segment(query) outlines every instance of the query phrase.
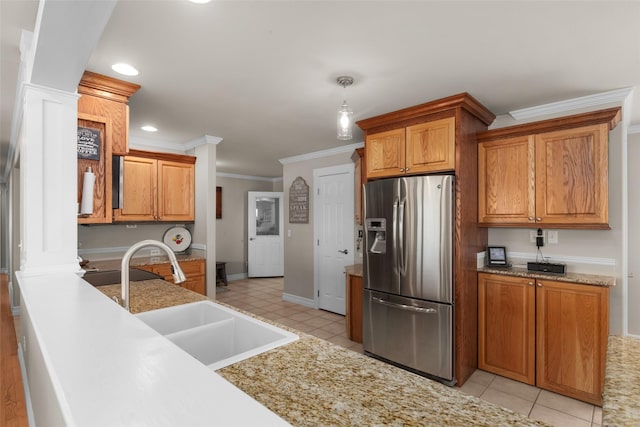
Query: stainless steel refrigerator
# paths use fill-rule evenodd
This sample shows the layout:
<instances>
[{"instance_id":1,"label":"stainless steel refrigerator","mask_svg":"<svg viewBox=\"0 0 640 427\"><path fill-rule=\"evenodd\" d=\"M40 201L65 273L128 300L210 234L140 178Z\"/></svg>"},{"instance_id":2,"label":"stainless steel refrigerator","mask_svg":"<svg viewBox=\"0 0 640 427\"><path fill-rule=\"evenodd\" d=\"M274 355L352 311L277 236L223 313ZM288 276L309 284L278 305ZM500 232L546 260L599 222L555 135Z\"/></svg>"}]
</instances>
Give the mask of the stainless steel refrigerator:
<instances>
[{"instance_id":1,"label":"stainless steel refrigerator","mask_svg":"<svg viewBox=\"0 0 640 427\"><path fill-rule=\"evenodd\" d=\"M364 194L364 229L365 239L363 321L363 345L365 353L449 384L455 383L453 368L454 346L454 318L453 223L454 177L450 175L432 175L372 181L366 184Z\"/></svg>"}]
</instances>

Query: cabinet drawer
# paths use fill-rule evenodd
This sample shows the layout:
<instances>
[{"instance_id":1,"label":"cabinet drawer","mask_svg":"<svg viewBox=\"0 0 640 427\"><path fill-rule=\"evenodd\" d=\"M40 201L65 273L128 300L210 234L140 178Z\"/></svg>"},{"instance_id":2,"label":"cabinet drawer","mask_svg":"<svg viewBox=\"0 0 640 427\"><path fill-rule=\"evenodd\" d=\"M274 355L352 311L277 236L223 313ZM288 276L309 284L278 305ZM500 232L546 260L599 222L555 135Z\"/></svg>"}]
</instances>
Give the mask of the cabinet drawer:
<instances>
[{"instance_id":1,"label":"cabinet drawer","mask_svg":"<svg viewBox=\"0 0 640 427\"><path fill-rule=\"evenodd\" d=\"M187 276L194 275L205 275L205 265L204 260L194 260L192 261L188 261L178 262L183 271Z\"/></svg>"},{"instance_id":2,"label":"cabinet drawer","mask_svg":"<svg viewBox=\"0 0 640 427\"><path fill-rule=\"evenodd\" d=\"M188 277L186 281L179 285L184 288L203 295L206 295L205 286L205 276L196 276L194 277Z\"/></svg>"}]
</instances>

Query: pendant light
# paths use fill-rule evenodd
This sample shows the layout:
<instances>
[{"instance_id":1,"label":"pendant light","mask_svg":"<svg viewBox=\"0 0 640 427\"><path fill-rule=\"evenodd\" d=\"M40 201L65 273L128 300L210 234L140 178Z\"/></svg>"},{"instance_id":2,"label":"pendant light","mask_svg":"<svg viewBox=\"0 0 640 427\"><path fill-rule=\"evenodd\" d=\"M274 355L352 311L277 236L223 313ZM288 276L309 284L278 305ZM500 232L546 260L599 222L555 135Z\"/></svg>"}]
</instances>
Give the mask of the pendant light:
<instances>
[{"instance_id":1,"label":"pendant light","mask_svg":"<svg viewBox=\"0 0 640 427\"><path fill-rule=\"evenodd\" d=\"M351 140L352 138L353 112L346 102L346 87L351 85L353 82L353 77L349 76L341 76L337 78L337 83L344 88L344 99L342 104L338 111L337 118L337 139L342 140Z\"/></svg>"}]
</instances>

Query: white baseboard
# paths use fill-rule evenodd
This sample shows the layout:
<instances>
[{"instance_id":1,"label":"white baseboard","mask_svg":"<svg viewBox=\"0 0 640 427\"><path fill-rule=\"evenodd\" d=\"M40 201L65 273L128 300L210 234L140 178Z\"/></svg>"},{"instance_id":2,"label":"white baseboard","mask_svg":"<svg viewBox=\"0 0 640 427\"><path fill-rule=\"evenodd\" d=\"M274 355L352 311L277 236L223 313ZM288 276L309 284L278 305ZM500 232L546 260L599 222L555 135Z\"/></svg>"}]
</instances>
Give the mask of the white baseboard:
<instances>
[{"instance_id":1,"label":"white baseboard","mask_svg":"<svg viewBox=\"0 0 640 427\"><path fill-rule=\"evenodd\" d=\"M286 293L283 293L282 300L286 301L301 305L312 308L317 308L314 299L305 298L299 296Z\"/></svg>"},{"instance_id":2,"label":"white baseboard","mask_svg":"<svg viewBox=\"0 0 640 427\"><path fill-rule=\"evenodd\" d=\"M35 427L35 420L33 412L32 402L30 396L29 383L26 370L26 366L24 358L24 354L21 343L18 343L18 356L20 368L22 376L23 388L25 399L26 410L27 414L28 422L29 427Z\"/></svg>"},{"instance_id":3,"label":"white baseboard","mask_svg":"<svg viewBox=\"0 0 640 427\"><path fill-rule=\"evenodd\" d=\"M246 273L238 273L240 274L227 275L227 281L231 282L232 281L239 280L243 280L248 278L248 274Z\"/></svg>"}]
</instances>

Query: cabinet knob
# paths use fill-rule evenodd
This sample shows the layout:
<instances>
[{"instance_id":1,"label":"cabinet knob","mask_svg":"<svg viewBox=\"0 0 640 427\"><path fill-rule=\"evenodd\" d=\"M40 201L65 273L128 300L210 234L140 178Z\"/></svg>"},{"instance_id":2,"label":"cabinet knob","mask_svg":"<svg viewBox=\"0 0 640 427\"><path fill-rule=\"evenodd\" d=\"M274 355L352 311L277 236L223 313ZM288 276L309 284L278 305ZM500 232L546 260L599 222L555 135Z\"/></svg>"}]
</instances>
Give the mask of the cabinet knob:
<instances>
[{"instance_id":1,"label":"cabinet knob","mask_svg":"<svg viewBox=\"0 0 640 427\"><path fill-rule=\"evenodd\" d=\"M532 282L528 282L529 287L530 286L533 286L535 284Z\"/></svg>"},{"instance_id":2,"label":"cabinet knob","mask_svg":"<svg viewBox=\"0 0 640 427\"><path fill-rule=\"evenodd\" d=\"M536 220L537 221L542 221L542 218L541 217L537 217Z\"/></svg>"},{"instance_id":3,"label":"cabinet knob","mask_svg":"<svg viewBox=\"0 0 640 427\"><path fill-rule=\"evenodd\" d=\"M534 221L534 217L530 216L528 218L529 221Z\"/></svg>"},{"instance_id":4,"label":"cabinet knob","mask_svg":"<svg viewBox=\"0 0 640 427\"><path fill-rule=\"evenodd\" d=\"M542 287L542 283L541 282L537 282L537 286L540 287Z\"/></svg>"},{"instance_id":5,"label":"cabinet knob","mask_svg":"<svg viewBox=\"0 0 640 427\"><path fill-rule=\"evenodd\" d=\"M400 168L400 172L404 172L404 168Z\"/></svg>"},{"instance_id":6,"label":"cabinet knob","mask_svg":"<svg viewBox=\"0 0 640 427\"><path fill-rule=\"evenodd\" d=\"M411 169L408 167L406 169L405 167L405 172L407 172Z\"/></svg>"}]
</instances>

